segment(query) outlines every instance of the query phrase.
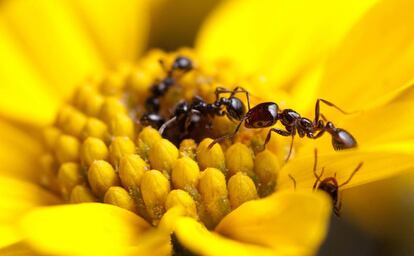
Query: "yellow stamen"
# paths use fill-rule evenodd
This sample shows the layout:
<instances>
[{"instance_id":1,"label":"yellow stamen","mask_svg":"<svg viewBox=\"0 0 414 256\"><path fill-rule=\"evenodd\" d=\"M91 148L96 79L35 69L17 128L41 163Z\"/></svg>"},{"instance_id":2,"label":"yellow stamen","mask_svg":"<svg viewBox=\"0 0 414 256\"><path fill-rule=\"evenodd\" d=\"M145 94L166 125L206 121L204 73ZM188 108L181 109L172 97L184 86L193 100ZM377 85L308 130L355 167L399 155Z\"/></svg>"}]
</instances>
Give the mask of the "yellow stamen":
<instances>
[{"instance_id":1,"label":"yellow stamen","mask_svg":"<svg viewBox=\"0 0 414 256\"><path fill-rule=\"evenodd\" d=\"M85 139L89 137L94 137L98 138L105 141L108 136L108 129L106 124L100 120L92 117L87 119L85 126L82 132L82 139Z\"/></svg>"},{"instance_id":2,"label":"yellow stamen","mask_svg":"<svg viewBox=\"0 0 414 256\"><path fill-rule=\"evenodd\" d=\"M221 171L215 168L207 168L202 172L200 176L199 189L202 199L203 205L205 207L206 215L203 216L204 220L202 221L209 227L214 227L230 210L230 206L228 198L228 194L225 177Z\"/></svg>"},{"instance_id":3,"label":"yellow stamen","mask_svg":"<svg viewBox=\"0 0 414 256\"><path fill-rule=\"evenodd\" d=\"M104 142L101 140L97 138L89 137L83 143L81 147L81 162L85 164L86 166L90 166L95 160L106 160L108 156L108 149Z\"/></svg>"},{"instance_id":4,"label":"yellow stamen","mask_svg":"<svg viewBox=\"0 0 414 256\"><path fill-rule=\"evenodd\" d=\"M125 155L131 154L135 153L135 146L133 142L127 137L115 137L109 147L109 157L112 164L116 167L119 165L119 162L121 158Z\"/></svg>"},{"instance_id":5,"label":"yellow stamen","mask_svg":"<svg viewBox=\"0 0 414 256\"><path fill-rule=\"evenodd\" d=\"M125 156L121 158L119 170L119 174L121 181L122 185L126 188L132 190L139 187L141 183L142 176L148 169L146 162L139 156L135 154L125 155Z\"/></svg>"},{"instance_id":6,"label":"yellow stamen","mask_svg":"<svg viewBox=\"0 0 414 256\"><path fill-rule=\"evenodd\" d=\"M68 199L73 188L77 185L84 183L84 178L81 172L80 167L77 163L68 162L61 165L58 172L58 180L60 185L60 189L62 196L66 199Z\"/></svg>"},{"instance_id":7,"label":"yellow stamen","mask_svg":"<svg viewBox=\"0 0 414 256\"><path fill-rule=\"evenodd\" d=\"M124 188L117 186L113 186L109 188L105 194L104 198L104 202L106 203L115 205L133 212L137 211L135 202L133 199Z\"/></svg>"},{"instance_id":8,"label":"yellow stamen","mask_svg":"<svg viewBox=\"0 0 414 256\"><path fill-rule=\"evenodd\" d=\"M222 171L223 173L226 172L225 165L225 159L223 151L220 145L219 144L215 144L211 149L208 148L212 141L214 140L207 138L206 137L199 145L197 149L197 160L200 166L200 169L204 169L210 167L216 168Z\"/></svg>"},{"instance_id":9,"label":"yellow stamen","mask_svg":"<svg viewBox=\"0 0 414 256\"><path fill-rule=\"evenodd\" d=\"M113 168L109 163L103 160L95 160L92 164L88 170L88 180L92 190L95 195L100 198L103 197L106 192L111 186L115 186L119 185L119 181L118 177Z\"/></svg>"},{"instance_id":10,"label":"yellow stamen","mask_svg":"<svg viewBox=\"0 0 414 256\"><path fill-rule=\"evenodd\" d=\"M147 211L149 215L152 219L155 225L161 218L165 211L165 202L170 191L170 184L167 178L160 172L156 170L151 170L146 172L145 172L142 178L141 187L140 185L142 195Z\"/></svg>"},{"instance_id":11,"label":"yellow stamen","mask_svg":"<svg viewBox=\"0 0 414 256\"><path fill-rule=\"evenodd\" d=\"M174 162L178 159L178 154L179 156L178 149L171 142L165 139L162 139L157 142L154 145L149 151L149 155L148 155L150 163L152 167L163 172L167 174L171 173L172 166Z\"/></svg>"},{"instance_id":12,"label":"yellow stamen","mask_svg":"<svg viewBox=\"0 0 414 256\"><path fill-rule=\"evenodd\" d=\"M241 172L245 173L251 177L255 176L254 175L253 170L254 165L253 162L253 153L246 145L239 143L235 143L228 148L226 152L226 166L229 172L229 175L233 175L237 173L237 172Z\"/></svg>"},{"instance_id":13,"label":"yellow stamen","mask_svg":"<svg viewBox=\"0 0 414 256\"><path fill-rule=\"evenodd\" d=\"M94 202L98 201L97 199L92 193L90 189L83 185L78 185L73 188L73 189L70 196L70 202L73 203L77 203Z\"/></svg>"},{"instance_id":14,"label":"yellow stamen","mask_svg":"<svg viewBox=\"0 0 414 256\"><path fill-rule=\"evenodd\" d=\"M116 114L110 121L110 125L109 128L111 135L116 136L126 136L132 139L134 138L134 134L135 130L133 121L126 114L118 113L120 114Z\"/></svg>"},{"instance_id":15,"label":"yellow stamen","mask_svg":"<svg viewBox=\"0 0 414 256\"><path fill-rule=\"evenodd\" d=\"M252 200L257 199L258 197L255 185L250 177L240 172L237 173L230 178L228 182L228 186L229 198L232 209L235 209L243 203Z\"/></svg>"},{"instance_id":16,"label":"yellow stamen","mask_svg":"<svg viewBox=\"0 0 414 256\"><path fill-rule=\"evenodd\" d=\"M56 145L56 155L57 159L60 163L71 162L75 162L79 160L79 154L80 144L78 140L75 137L67 135L61 135L58 139Z\"/></svg>"}]
</instances>

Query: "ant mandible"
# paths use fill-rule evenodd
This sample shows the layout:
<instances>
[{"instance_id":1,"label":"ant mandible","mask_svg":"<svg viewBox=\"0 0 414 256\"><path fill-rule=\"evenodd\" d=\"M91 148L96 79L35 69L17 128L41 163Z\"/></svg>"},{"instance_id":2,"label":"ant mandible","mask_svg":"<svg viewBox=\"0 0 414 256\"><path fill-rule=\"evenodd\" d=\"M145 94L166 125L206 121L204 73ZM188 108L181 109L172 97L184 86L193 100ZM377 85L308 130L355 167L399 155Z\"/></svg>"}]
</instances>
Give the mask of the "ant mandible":
<instances>
[{"instance_id":1,"label":"ant mandible","mask_svg":"<svg viewBox=\"0 0 414 256\"><path fill-rule=\"evenodd\" d=\"M193 115L200 117L195 120L201 121L201 117L209 116L207 117L222 116L226 115L231 121L241 121L246 112L244 104L239 98L235 97L235 94L240 93L244 93L246 96L248 104L248 108L250 109L250 101L248 92L243 87L237 87L233 90L228 90L218 86L215 91L216 99L213 103L207 103L202 98L197 96L193 98L192 102L190 103L183 101L178 103L171 118L161 126L159 130L160 134L163 134L164 130L172 124L179 121L183 120L184 124L185 132L187 132L189 126L194 120ZM229 98L219 96L224 93L230 93Z\"/></svg>"},{"instance_id":2,"label":"ant mandible","mask_svg":"<svg viewBox=\"0 0 414 256\"><path fill-rule=\"evenodd\" d=\"M174 61L170 69L167 70L163 61L159 60L160 64L167 73L166 77L159 82L152 85L150 89L151 95L145 102L146 113L140 118L140 123L144 125L150 125L157 128L161 126L165 121L163 117L158 114L160 106L160 97L166 94L170 87L175 84L174 71L180 71L186 73L192 70L194 66L192 62L189 58L182 56L178 56Z\"/></svg>"},{"instance_id":3,"label":"ant mandible","mask_svg":"<svg viewBox=\"0 0 414 256\"><path fill-rule=\"evenodd\" d=\"M299 113L291 109L280 110L278 105L273 102L267 102L261 103L250 109L248 111L241 120L232 134L229 134L216 139L209 145L209 149L215 144L225 139L234 137L244 123L245 127L251 129L264 128L272 126L279 120L286 130L275 128L271 128L267 134L264 144L263 149L270 140L272 131L280 135L292 137L290 148L286 161L289 159L292 151L294 135L298 134L301 138L305 136L312 139L317 139L327 132L332 136L332 145L335 150L339 150L357 147L356 139L348 132L341 128L336 128L332 122L326 120L320 112L320 102L336 109L345 114L349 114L334 104L324 99L317 99L315 107L315 116L313 121L305 117L301 117ZM319 119L321 116L324 120Z\"/></svg>"},{"instance_id":4,"label":"ant mandible","mask_svg":"<svg viewBox=\"0 0 414 256\"><path fill-rule=\"evenodd\" d=\"M363 162L360 162L354 170L350 175L347 180L340 184L339 185L336 176L336 172L333 177L327 177L322 180L321 179L324 172L324 168L323 166L320 175L317 174L317 149L315 149L314 154L314 161L313 172L316 180L313 186L313 190L318 190L325 191L331 197L333 204L333 209L336 216L340 217L341 203L338 193L340 188L349 183L353 177L360 169L363 165ZM292 180L293 177L290 176ZM296 181L295 186L296 188Z\"/></svg>"}]
</instances>

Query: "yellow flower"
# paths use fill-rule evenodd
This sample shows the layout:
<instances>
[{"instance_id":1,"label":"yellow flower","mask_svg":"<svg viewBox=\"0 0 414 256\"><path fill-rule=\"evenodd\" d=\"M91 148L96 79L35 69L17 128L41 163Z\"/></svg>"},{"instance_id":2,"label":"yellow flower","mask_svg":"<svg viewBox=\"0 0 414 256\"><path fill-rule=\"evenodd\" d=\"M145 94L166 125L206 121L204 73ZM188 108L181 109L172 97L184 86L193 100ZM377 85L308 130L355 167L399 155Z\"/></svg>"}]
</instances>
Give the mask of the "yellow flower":
<instances>
[{"instance_id":1,"label":"yellow flower","mask_svg":"<svg viewBox=\"0 0 414 256\"><path fill-rule=\"evenodd\" d=\"M157 58L166 55L155 50L140 61L139 68L123 65L116 72L103 76L103 70L130 61L143 49L147 28L146 1L16 1L3 2L0 19L0 55L3 61L0 67L0 81L4 90L0 106L0 132L4 141L0 144L1 174L0 253L17 252L72 255L103 254L169 255L173 252L206 255L314 255L325 237L332 205L326 194L310 190L315 180L312 172L314 147L319 148L318 171L324 166L324 177L335 177L340 183L347 179L358 163L363 162L363 167L342 190L389 177L413 168L413 131L410 123L414 102L409 94L414 75L411 70L414 59L414 33L407 24L414 24L412 13L414 4L407 0L353 1L343 4L326 1L225 1L210 15L197 38L195 55L201 56L200 72L230 88L239 83L252 93L253 102L274 101L284 108L291 107L311 117L316 98L325 98L348 110L358 111L352 115L342 116L323 106L324 115L352 133L358 140L359 148L334 153L326 135L316 141L296 140L292 159L283 163L290 142L274 135L264 152L257 153L257 145L261 146L267 131L252 134L244 130L233 145L216 145L209 151L210 139L197 144L187 140L177 147L150 128L136 130L123 94L127 90L135 91L137 106L142 106L148 92L148 86L163 72ZM43 146L37 136L39 127L50 123L59 109L54 126L43 130ZM233 125L218 119L212 123L220 131L235 129ZM182 80L189 93L196 77L189 75ZM57 107L80 84L79 88L67 106ZM207 82L198 89L201 95L211 96ZM289 175L297 181L296 192ZM82 204L63 204L63 200ZM125 76L130 79L126 87ZM96 75L85 80L88 74ZM42 184L48 191L35 184Z\"/></svg>"}]
</instances>

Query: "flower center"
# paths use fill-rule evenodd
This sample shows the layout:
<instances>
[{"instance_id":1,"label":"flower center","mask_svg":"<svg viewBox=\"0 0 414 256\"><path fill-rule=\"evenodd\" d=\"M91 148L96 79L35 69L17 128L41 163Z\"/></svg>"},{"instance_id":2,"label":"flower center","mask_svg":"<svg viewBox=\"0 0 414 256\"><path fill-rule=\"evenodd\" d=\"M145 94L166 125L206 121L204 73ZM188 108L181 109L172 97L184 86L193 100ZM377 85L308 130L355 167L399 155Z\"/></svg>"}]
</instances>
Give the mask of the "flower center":
<instances>
[{"instance_id":1,"label":"flower center","mask_svg":"<svg viewBox=\"0 0 414 256\"><path fill-rule=\"evenodd\" d=\"M274 191L280 159L269 150L259 151L264 141L263 134L255 133L249 130L243 130L234 138L231 144L229 140L211 147L212 138L231 133L238 123L227 116L215 115L195 115L200 119L190 119L189 124L179 119L161 135L157 129L144 125L142 116L149 114L148 109L155 106L153 95L157 96L157 108L151 110L156 117L167 119L175 115L171 110L180 102L190 102L195 95L202 97L206 102L214 102L215 96L214 91L216 87L230 87L234 84L231 72L225 72L223 67L201 63L191 51L185 50L180 52L168 54L158 51L152 51L135 66L125 67L97 81L89 80L80 86L71 101L61 108L54 125L44 130L45 153L41 159L43 167L39 182L44 186L60 194L69 203L102 202L116 205L136 213L152 224L157 225L168 210L176 206L182 206L188 215L204 223L208 228L212 228L228 213L247 201L268 195ZM174 62L180 54L187 56L194 64L193 70L179 70L173 73ZM169 89L157 94L154 92L166 78L172 79ZM179 62L183 67L189 63ZM198 126L193 128L193 122L197 122Z\"/></svg>"}]
</instances>

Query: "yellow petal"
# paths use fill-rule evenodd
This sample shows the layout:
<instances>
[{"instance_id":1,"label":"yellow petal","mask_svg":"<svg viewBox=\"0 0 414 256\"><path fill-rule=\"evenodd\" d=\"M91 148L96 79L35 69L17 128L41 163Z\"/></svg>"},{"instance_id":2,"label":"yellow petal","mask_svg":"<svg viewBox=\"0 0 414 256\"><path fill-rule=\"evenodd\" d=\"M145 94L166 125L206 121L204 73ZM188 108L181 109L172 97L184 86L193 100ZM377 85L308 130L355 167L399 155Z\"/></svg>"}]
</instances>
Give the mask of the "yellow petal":
<instances>
[{"instance_id":1,"label":"yellow petal","mask_svg":"<svg viewBox=\"0 0 414 256\"><path fill-rule=\"evenodd\" d=\"M23 50L31 59L38 69L48 80L56 91L65 96L69 94L74 86L89 74L97 73L102 70L103 64L98 53L79 20L77 20L76 15L64 1L30 0L18 0L16 1L8 1L3 4L1 12L4 16L8 24L20 41Z\"/></svg>"},{"instance_id":2,"label":"yellow petal","mask_svg":"<svg viewBox=\"0 0 414 256\"><path fill-rule=\"evenodd\" d=\"M12 35L10 30L8 30L2 18L0 18L0 59L4 61L0 61L0 79L1 89L0 114L4 116L22 121L38 124L44 124L51 121L55 113L57 106L57 102L56 98L47 84L40 76L30 62L17 45L17 41Z\"/></svg>"},{"instance_id":3,"label":"yellow petal","mask_svg":"<svg viewBox=\"0 0 414 256\"><path fill-rule=\"evenodd\" d=\"M27 237L28 242L35 248L42 252L50 254L67 255L89 255L93 254L110 255L116 255L127 246L132 246L142 233L150 227L148 223L135 214L129 211L112 205L95 203L82 203L84 204L68 205L40 208L31 212L24 217L21 223L23 231Z\"/></svg>"},{"instance_id":4,"label":"yellow petal","mask_svg":"<svg viewBox=\"0 0 414 256\"><path fill-rule=\"evenodd\" d=\"M413 76L412 68L414 64L414 28L408 24L414 24L414 2L403 0L389 0L381 2L371 10L367 14L354 28L348 35L329 60L319 93L320 97L325 98L350 109L362 109L382 101L384 97L405 85Z\"/></svg>"},{"instance_id":5,"label":"yellow petal","mask_svg":"<svg viewBox=\"0 0 414 256\"><path fill-rule=\"evenodd\" d=\"M340 184L347 180L359 163L363 162L363 166L355 175L349 183L341 188L344 189L365 184L397 175L405 171L414 169L414 140L406 140L408 141L383 144L378 144L364 147L360 147L354 150L346 150L338 152L326 153L320 153L318 156L318 163L317 172L319 175L324 166L324 174L322 178L328 177L332 177L336 174L336 178ZM277 185L278 189L293 189L293 185L292 181L288 176L289 174L295 178L298 187L311 188L316 180L313 171L314 155L308 154L307 156L290 160L283 168L279 175Z\"/></svg>"},{"instance_id":6,"label":"yellow petal","mask_svg":"<svg viewBox=\"0 0 414 256\"><path fill-rule=\"evenodd\" d=\"M97 47L102 53L109 63L114 64L124 61L133 61L142 50L145 45L148 29L148 18L147 1L137 0L105 1L95 0L89 1L78 0L74 1L68 1L72 4L87 30L92 35Z\"/></svg>"},{"instance_id":7,"label":"yellow petal","mask_svg":"<svg viewBox=\"0 0 414 256\"><path fill-rule=\"evenodd\" d=\"M310 64L315 61L324 59L336 44L343 38L345 34L356 21L376 0L370 0L362 1L356 0L343 3L336 1L318 0L314 1L298 0L291 1L275 0L258 1L248 0L246 1L225 1L207 20L197 38L196 48L202 56L208 59L224 62L231 62L239 64L242 71L249 73L258 71L266 73L278 85L291 80Z\"/></svg>"},{"instance_id":8,"label":"yellow petal","mask_svg":"<svg viewBox=\"0 0 414 256\"><path fill-rule=\"evenodd\" d=\"M360 112L353 115L345 116L345 119L340 122L340 126L346 128L346 130L352 132L352 134L358 141L359 145L374 144L380 144L386 142L401 141L408 138L414 138L414 99L409 101L399 102L394 102L390 104Z\"/></svg>"},{"instance_id":9,"label":"yellow petal","mask_svg":"<svg viewBox=\"0 0 414 256\"><path fill-rule=\"evenodd\" d=\"M182 246L187 250L198 255L211 256L216 256L235 255L242 256L255 255L266 256L275 255L270 249L254 245L242 243L224 237L214 232L207 230L204 226L193 219L185 216L184 218L178 219L176 225L175 233L181 246Z\"/></svg>"},{"instance_id":10,"label":"yellow petal","mask_svg":"<svg viewBox=\"0 0 414 256\"><path fill-rule=\"evenodd\" d=\"M171 252L170 233L160 229L155 229L150 231L149 231L138 238L140 239L136 241L137 245L130 247L126 247L119 255L140 255L163 256L170 256Z\"/></svg>"},{"instance_id":11,"label":"yellow petal","mask_svg":"<svg viewBox=\"0 0 414 256\"><path fill-rule=\"evenodd\" d=\"M41 148L40 143L22 129L16 126L6 122L0 119L0 136L1 140L0 147L0 162L2 163L2 167L0 170L0 174L16 177L29 179L33 179L36 175L34 164L39 155Z\"/></svg>"},{"instance_id":12,"label":"yellow petal","mask_svg":"<svg viewBox=\"0 0 414 256\"><path fill-rule=\"evenodd\" d=\"M0 192L1 196L0 205L0 248L20 240L22 236L17 227L17 222L21 216L34 207L59 203L59 200L53 195L33 184L10 178L0 177Z\"/></svg>"},{"instance_id":13,"label":"yellow petal","mask_svg":"<svg viewBox=\"0 0 414 256\"><path fill-rule=\"evenodd\" d=\"M225 217L216 228L217 232L227 237L243 242L256 244L273 248L277 252L283 255L313 255L317 250L326 236L331 211L331 207L330 199L325 195L321 193L297 192L276 192L275 194L264 199L259 200L255 200L245 203Z\"/></svg>"}]
</instances>

